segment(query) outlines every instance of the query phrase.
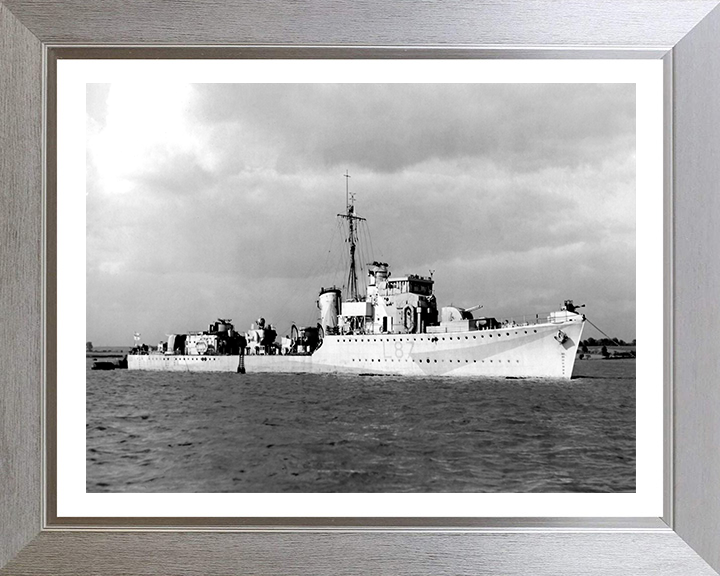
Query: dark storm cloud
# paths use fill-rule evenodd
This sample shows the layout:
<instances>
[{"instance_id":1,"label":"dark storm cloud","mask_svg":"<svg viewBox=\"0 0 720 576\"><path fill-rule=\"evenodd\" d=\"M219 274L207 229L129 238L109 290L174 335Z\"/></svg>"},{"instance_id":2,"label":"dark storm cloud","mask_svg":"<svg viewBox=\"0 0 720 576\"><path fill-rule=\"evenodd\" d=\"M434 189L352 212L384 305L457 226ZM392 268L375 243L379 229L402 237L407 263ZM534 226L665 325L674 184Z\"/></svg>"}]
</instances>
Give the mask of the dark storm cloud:
<instances>
[{"instance_id":1,"label":"dark storm cloud","mask_svg":"<svg viewBox=\"0 0 720 576\"><path fill-rule=\"evenodd\" d=\"M614 148L632 149L634 143L635 85L525 85L521 91L514 85L389 85L359 84L355 85L205 85L197 88L198 118L229 127L235 125L239 135L246 130L264 134L265 141L278 149L278 170L289 172L313 166L327 167L344 165L351 161L360 169L384 172L396 172L432 159L467 158L483 157L507 165L514 170L531 170L546 165L549 160L571 167L586 163L595 164Z\"/></svg>"},{"instance_id":2,"label":"dark storm cloud","mask_svg":"<svg viewBox=\"0 0 720 576\"><path fill-rule=\"evenodd\" d=\"M87 261L88 339L108 344L125 342L138 329L152 342L170 331L200 328L218 316L231 316L242 329L261 314L283 329L290 320L313 324L318 286L344 281L339 267L345 247L335 225L345 202L345 169L351 170L350 189L357 194L357 211L368 219L374 253L363 245L363 263L378 258L391 263L394 274L436 272L439 304L483 304L490 315L548 311L570 296L587 302L597 323L625 338L634 338L635 252L635 97L634 85L197 85L150 94L137 87L88 88Z\"/></svg>"}]
</instances>

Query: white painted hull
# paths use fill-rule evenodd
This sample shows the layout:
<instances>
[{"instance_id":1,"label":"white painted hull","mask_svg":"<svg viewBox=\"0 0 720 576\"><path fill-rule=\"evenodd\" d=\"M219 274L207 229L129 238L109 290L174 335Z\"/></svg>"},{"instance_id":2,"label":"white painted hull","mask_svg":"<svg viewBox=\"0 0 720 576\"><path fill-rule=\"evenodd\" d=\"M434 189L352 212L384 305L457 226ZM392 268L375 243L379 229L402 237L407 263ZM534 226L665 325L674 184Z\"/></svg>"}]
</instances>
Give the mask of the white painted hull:
<instances>
[{"instance_id":1,"label":"white painted hull","mask_svg":"<svg viewBox=\"0 0 720 576\"><path fill-rule=\"evenodd\" d=\"M263 372L329 372L424 375L566 378L571 377L584 322L574 321L560 324L552 323L502 329L436 334L409 334L349 336L326 336L322 345L312 356L245 356L245 367L248 373ZM568 336L563 344L554 339L560 329Z\"/></svg>"},{"instance_id":2,"label":"white painted hull","mask_svg":"<svg viewBox=\"0 0 720 576\"><path fill-rule=\"evenodd\" d=\"M515 377L535 377L567 379L571 377L584 324L581 320L561 323L550 323L491 330L430 334L406 334L326 336L321 347L311 356L249 355L244 357L244 366L247 373L360 373L416 375ZM179 371L220 371L239 372L240 356L148 356L128 356L128 369ZM568 338L561 344L555 337L560 329Z\"/></svg>"},{"instance_id":3,"label":"white painted hull","mask_svg":"<svg viewBox=\"0 0 720 576\"><path fill-rule=\"evenodd\" d=\"M133 370L165 371L174 372L238 372L240 364L240 356L210 356L188 355L169 355L152 354L148 355L128 355L128 369Z\"/></svg>"}]
</instances>

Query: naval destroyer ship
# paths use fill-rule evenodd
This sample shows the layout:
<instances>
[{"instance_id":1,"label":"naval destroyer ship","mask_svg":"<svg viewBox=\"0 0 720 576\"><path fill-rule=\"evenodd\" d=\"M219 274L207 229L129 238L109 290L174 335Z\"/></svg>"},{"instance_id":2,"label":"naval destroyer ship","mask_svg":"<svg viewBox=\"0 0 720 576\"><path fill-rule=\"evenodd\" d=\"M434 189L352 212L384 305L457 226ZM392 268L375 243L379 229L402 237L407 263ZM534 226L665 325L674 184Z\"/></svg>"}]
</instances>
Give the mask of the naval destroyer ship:
<instances>
[{"instance_id":1,"label":"naval destroyer ship","mask_svg":"<svg viewBox=\"0 0 720 576\"><path fill-rule=\"evenodd\" d=\"M356 258L359 224L366 220L355 213L354 199L346 186L346 210L339 217L344 221L349 252L349 268L344 290L335 286L321 288L317 300L319 320L316 326L302 327L292 326L290 334L278 343L276 330L261 317L248 332L238 332L229 319L219 319L202 331L171 335L154 350L135 348L128 357L128 368L133 370L328 373L510 377L570 379L586 318L572 300L566 300L558 310L526 320L504 320L477 314L482 307L437 306L433 277L415 274L393 277L387 263L375 261L368 265L365 295L359 294Z\"/></svg>"}]
</instances>

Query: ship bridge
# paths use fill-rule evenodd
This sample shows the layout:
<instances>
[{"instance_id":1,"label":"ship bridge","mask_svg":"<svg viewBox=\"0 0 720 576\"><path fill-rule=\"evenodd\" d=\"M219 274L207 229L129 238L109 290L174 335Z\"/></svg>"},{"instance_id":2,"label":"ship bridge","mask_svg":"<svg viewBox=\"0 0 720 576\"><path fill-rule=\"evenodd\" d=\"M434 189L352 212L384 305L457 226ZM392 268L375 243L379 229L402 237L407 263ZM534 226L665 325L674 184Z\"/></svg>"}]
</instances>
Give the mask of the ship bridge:
<instances>
[{"instance_id":1,"label":"ship bridge","mask_svg":"<svg viewBox=\"0 0 720 576\"><path fill-rule=\"evenodd\" d=\"M406 294L407 293L428 296L432 294L434 281L430 278L416 275L409 275L405 277L394 278L386 280L384 288L380 287L378 288L388 295Z\"/></svg>"},{"instance_id":2,"label":"ship bridge","mask_svg":"<svg viewBox=\"0 0 720 576\"><path fill-rule=\"evenodd\" d=\"M368 265L368 279L367 296L365 302L343 302L340 323L344 332L356 332L361 325L361 333L385 334L396 333L418 333L423 331L427 325L437 322L437 311L433 289L433 278L412 274L401 277L391 278L387 262L374 262Z\"/></svg>"}]
</instances>

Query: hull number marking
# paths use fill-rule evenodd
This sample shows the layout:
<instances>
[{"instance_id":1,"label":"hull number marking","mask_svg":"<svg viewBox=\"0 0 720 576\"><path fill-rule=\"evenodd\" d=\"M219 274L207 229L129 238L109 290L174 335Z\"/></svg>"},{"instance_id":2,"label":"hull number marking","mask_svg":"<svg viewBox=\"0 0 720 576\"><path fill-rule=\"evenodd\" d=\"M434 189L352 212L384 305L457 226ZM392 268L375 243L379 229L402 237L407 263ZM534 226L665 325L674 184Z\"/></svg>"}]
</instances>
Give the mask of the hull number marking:
<instances>
[{"instance_id":1,"label":"hull number marking","mask_svg":"<svg viewBox=\"0 0 720 576\"><path fill-rule=\"evenodd\" d=\"M400 341L395 341L391 343L383 341L383 354L384 358L389 359L391 358L402 359L406 356L411 356L414 345L414 342L408 341L407 343Z\"/></svg>"}]
</instances>

